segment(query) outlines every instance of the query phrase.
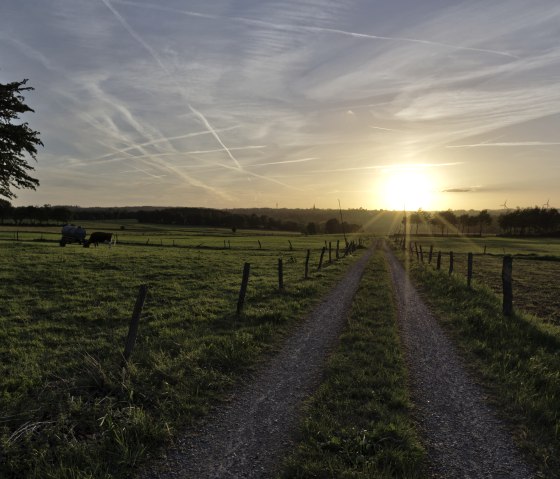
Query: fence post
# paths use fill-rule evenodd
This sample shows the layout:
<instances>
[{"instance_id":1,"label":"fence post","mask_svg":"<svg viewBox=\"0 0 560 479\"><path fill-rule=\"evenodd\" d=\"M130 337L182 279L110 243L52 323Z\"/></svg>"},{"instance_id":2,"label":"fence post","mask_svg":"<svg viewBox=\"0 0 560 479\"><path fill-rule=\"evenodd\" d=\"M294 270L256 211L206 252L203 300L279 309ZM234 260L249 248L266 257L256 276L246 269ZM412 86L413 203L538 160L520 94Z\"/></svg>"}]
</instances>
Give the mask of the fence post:
<instances>
[{"instance_id":1,"label":"fence post","mask_svg":"<svg viewBox=\"0 0 560 479\"><path fill-rule=\"evenodd\" d=\"M262 249L262 246L260 240L258 240L259 249Z\"/></svg>"},{"instance_id":2,"label":"fence post","mask_svg":"<svg viewBox=\"0 0 560 479\"><path fill-rule=\"evenodd\" d=\"M419 254L418 245L416 241L414 244L415 252L417 260L418 262L419 260Z\"/></svg>"},{"instance_id":3,"label":"fence post","mask_svg":"<svg viewBox=\"0 0 560 479\"><path fill-rule=\"evenodd\" d=\"M317 269L320 270L322 267L323 259L326 249L326 247L322 247L322 249L320 257L319 264Z\"/></svg>"},{"instance_id":4,"label":"fence post","mask_svg":"<svg viewBox=\"0 0 560 479\"><path fill-rule=\"evenodd\" d=\"M507 255L503 257L502 277L503 291L503 314L509 317L512 313L513 308L512 304L513 302L512 285L512 256Z\"/></svg>"},{"instance_id":5,"label":"fence post","mask_svg":"<svg viewBox=\"0 0 560 479\"><path fill-rule=\"evenodd\" d=\"M440 270L441 266L441 251L438 251L437 262L436 269L439 270Z\"/></svg>"},{"instance_id":6,"label":"fence post","mask_svg":"<svg viewBox=\"0 0 560 479\"><path fill-rule=\"evenodd\" d=\"M131 320L123 354L125 362L128 362L134 348L135 342L137 337L139 322L141 314L147 293L148 289L147 285L140 285L139 291L134 308Z\"/></svg>"},{"instance_id":7,"label":"fence post","mask_svg":"<svg viewBox=\"0 0 560 479\"><path fill-rule=\"evenodd\" d=\"M330 240L328 245L329 257L329 264L332 263L332 243Z\"/></svg>"},{"instance_id":8,"label":"fence post","mask_svg":"<svg viewBox=\"0 0 560 479\"><path fill-rule=\"evenodd\" d=\"M283 263L282 258L279 258L278 261L278 278L279 290L283 290L284 287L283 282Z\"/></svg>"},{"instance_id":9,"label":"fence post","mask_svg":"<svg viewBox=\"0 0 560 479\"><path fill-rule=\"evenodd\" d=\"M428 263L431 264L433 255L433 245L430 245L429 258Z\"/></svg>"},{"instance_id":10,"label":"fence post","mask_svg":"<svg viewBox=\"0 0 560 479\"><path fill-rule=\"evenodd\" d=\"M420 244L419 249L420 259L423 264L424 262L424 258L422 246Z\"/></svg>"},{"instance_id":11,"label":"fence post","mask_svg":"<svg viewBox=\"0 0 560 479\"><path fill-rule=\"evenodd\" d=\"M289 244L290 251L294 250L293 249L293 247L291 241L292 240L288 240Z\"/></svg>"},{"instance_id":12,"label":"fence post","mask_svg":"<svg viewBox=\"0 0 560 479\"><path fill-rule=\"evenodd\" d=\"M307 252L305 264L305 279L308 279L309 267L310 253L310 249L308 249Z\"/></svg>"},{"instance_id":13,"label":"fence post","mask_svg":"<svg viewBox=\"0 0 560 479\"><path fill-rule=\"evenodd\" d=\"M473 272L473 253L468 253L468 261L467 280L467 284L470 289L471 285L471 284Z\"/></svg>"},{"instance_id":14,"label":"fence post","mask_svg":"<svg viewBox=\"0 0 560 479\"><path fill-rule=\"evenodd\" d=\"M339 260L339 252L340 240L337 240L336 249L336 259Z\"/></svg>"},{"instance_id":15,"label":"fence post","mask_svg":"<svg viewBox=\"0 0 560 479\"><path fill-rule=\"evenodd\" d=\"M244 305L245 297L249 278L250 268L250 263L245 263L244 266L241 286L237 306L237 315L240 315Z\"/></svg>"},{"instance_id":16,"label":"fence post","mask_svg":"<svg viewBox=\"0 0 560 479\"><path fill-rule=\"evenodd\" d=\"M454 258L453 253L451 250L449 254L450 259L449 266L449 274L450 276L453 272L454 266Z\"/></svg>"}]
</instances>

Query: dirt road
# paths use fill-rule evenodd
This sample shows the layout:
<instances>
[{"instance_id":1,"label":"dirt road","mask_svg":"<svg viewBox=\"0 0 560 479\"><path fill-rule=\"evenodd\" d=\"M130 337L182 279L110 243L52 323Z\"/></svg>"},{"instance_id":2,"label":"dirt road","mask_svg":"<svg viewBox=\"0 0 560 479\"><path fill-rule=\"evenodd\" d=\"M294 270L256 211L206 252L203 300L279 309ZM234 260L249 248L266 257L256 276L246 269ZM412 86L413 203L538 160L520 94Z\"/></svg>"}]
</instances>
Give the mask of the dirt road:
<instances>
[{"instance_id":1,"label":"dirt road","mask_svg":"<svg viewBox=\"0 0 560 479\"><path fill-rule=\"evenodd\" d=\"M397 259L389 252L389 259L398 305L400 326L410 373L413 401L417 409L417 416L430 460L432 477L457 479L462 478L522 479L534 477L534 473L521 457L505 427L486 403L483 393L465 369L454 346L419 296Z\"/></svg>"},{"instance_id":2,"label":"dirt road","mask_svg":"<svg viewBox=\"0 0 560 479\"><path fill-rule=\"evenodd\" d=\"M166 460L141 473L140 478L187 478L198 479L221 478L264 478L273 477L280 461L292 442L293 433L297 429L301 404L320 383L322 371L329 351L334 346L341 331L345 324L352 300L373 249L371 248L362 255L341 280L307 318L301 326L286 342L282 350L269 363L265 365L248 386L238 393L229 405L215 415L202 431L195 435L189 434L182 438L177 449L168 452Z\"/></svg>"}]
</instances>

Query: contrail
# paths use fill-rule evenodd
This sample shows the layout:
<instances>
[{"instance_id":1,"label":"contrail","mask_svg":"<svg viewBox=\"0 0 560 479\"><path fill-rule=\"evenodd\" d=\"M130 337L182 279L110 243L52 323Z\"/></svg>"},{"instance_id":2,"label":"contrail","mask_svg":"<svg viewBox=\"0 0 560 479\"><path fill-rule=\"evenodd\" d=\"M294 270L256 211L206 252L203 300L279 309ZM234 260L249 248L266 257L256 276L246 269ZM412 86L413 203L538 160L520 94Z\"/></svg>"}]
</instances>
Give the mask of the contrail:
<instances>
[{"instance_id":1,"label":"contrail","mask_svg":"<svg viewBox=\"0 0 560 479\"><path fill-rule=\"evenodd\" d=\"M142 147L154 145L159 143L163 143L175 140L184 139L203 135L212 134L207 130L199 132L195 132L177 136L171 137L166 137L153 140L131 146L123 149L117 150L120 153L125 153L132 150ZM109 153L96 158L91 161L100 160L106 158L115 154L116 153ZM216 131L222 132L238 128L239 126L233 126L225 128Z\"/></svg>"},{"instance_id":2,"label":"contrail","mask_svg":"<svg viewBox=\"0 0 560 479\"><path fill-rule=\"evenodd\" d=\"M560 142L549 142L529 141L524 142L507 142L485 143L466 144L458 145L449 145L445 148L463 148L486 147L506 147L529 146L555 146L560 145Z\"/></svg>"},{"instance_id":3,"label":"contrail","mask_svg":"<svg viewBox=\"0 0 560 479\"><path fill-rule=\"evenodd\" d=\"M151 177L159 179L160 178L168 176L166 175L155 175L151 173L146 170L139 168L133 168L135 169L121 171L121 173L136 172L141 172Z\"/></svg>"},{"instance_id":4,"label":"contrail","mask_svg":"<svg viewBox=\"0 0 560 479\"><path fill-rule=\"evenodd\" d=\"M111 4L108 0L101 0L128 32L141 46L145 48L160 67L183 93L182 88L174 78L171 73L160 59L159 56L151 46L143 40L141 36L137 34L124 18ZM212 135L225 150L229 157L234 162L238 169L242 169L241 165L235 157L231 153L219 136L217 132L210 124L204 115L198 110L193 107L187 100L187 106L192 113L200 119Z\"/></svg>"},{"instance_id":5,"label":"contrail","mask_svg":"<svg viewBox=\"0 0 560 479\"><path fill-rule=\"evenodd\" d=\"M111 163L131 159L154 158L170 156L175 156L188 155L213 153L226 151L223 148L208 150L178 151L159 153L147 153L139 144L125 149L115 150L119 153L128 155L124 157L109 157L118 153L111 153L95 159L88 162L88 164L94 162L98 164L103 163ZM241 150L266 148L266 146L258 145L251 145L243 147L234 147L228 149L230 150ZM131 155L128 151L138 149L145 152L141 155Z\"/></svg>"},{"instance_id":6,"label":"contrail","mask_svg":"<svg viewBox=\"0 0 560 479\"><path fill-rule=\"evenodd\" d=\"M197 13L192 11L187 11L155 5L151 5L125 0L113 0L117 3L173 13L202 18L217 20L223 19L256 26L266 27L278 30L297 31L303 31L325 33L329 33L357 38L365 39L414 43L442 47L459 50L468 51L504 56L517 59L519 57L510 53L496 50L461 46L428 40L403 37L396 37L375 35L330 28L311 26L296 26L284 24L276 24L271 22L241 17L230 17Z\"/></svg>"},{"instance_id":7,"label":"contrail","mask_svg":"<svg viewBox=\"0 0 560 479\"><path fill-rule=\"evenodd\" d=\"M391 41L401 42L422 44L436 46L465 51L471 51L483 53L492 54L518 59L519 57L511 53L495 50L461 46L428 40L403 37L398 37L384 36L360 33L335 29L309 26L310 27L301 27L311 31L324 32L328 32L358 38Z\"/></svg>"},{"instance_id":8,"label":"contrail","mask_svg":"<svg viewBox=\"0 0 560 479\"><path fill-rule=\"evenodd\" d=\"M222 164L218 164L218 165L223 167L224 168L233 170L261 179L263 179L290 189L298 191L305 191L305 190L298 188L295 187L266 176L259 175L250 171L244 170L239 170L233 167L226 165Z\"/></svg>"},{"instance_id":9,"label":"contrail","mask_svg":"<svg viewBox=\"0 0 560 479\"><path fill-rule=\"evenodd\" d=\"M258 167L271 165L286 164L295 163L306 162L320 159L316 157L311 157L309 158L305 158L292 160L278 161L276 162L262 163L250 165L246 166L248 167Z\"/></svg>"},{"instance_id":10,"label":"contrail","mask_svg":"<svg viewBox=\"0 0 560 479\"><path fill-rule=\"evenodd\" d=\"M338 169L320 170L314 170L313 173L341 172L350 171L376 170L381 169L387 170L394 169L415 169L430 168L441 167L454 166L459 165L464 163L460 162L453 162L451 163L431 163L413 164L391 165L378 165L358 167L342 168Z\"/></svg>"}]
</instances>

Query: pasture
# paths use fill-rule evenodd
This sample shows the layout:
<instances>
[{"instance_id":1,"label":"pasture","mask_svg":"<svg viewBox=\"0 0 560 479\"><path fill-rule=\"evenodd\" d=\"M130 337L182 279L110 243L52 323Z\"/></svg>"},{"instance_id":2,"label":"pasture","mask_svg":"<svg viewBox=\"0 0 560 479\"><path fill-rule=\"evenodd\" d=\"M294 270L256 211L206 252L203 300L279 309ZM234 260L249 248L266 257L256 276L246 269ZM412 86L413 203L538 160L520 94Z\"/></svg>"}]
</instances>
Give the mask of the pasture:
<instances>
[{"instance_id":1,"label":"pasture","mask_svg":"<svg viewBox=\"0 0 560 479\"><path fill-rule=\"evenodd\" d=\"M560 298L558 286L560 279L560 239L511 238L491 237L476 238L468 237L418 237L410 240L422 247L426 264L430 245L435 247L431 266L435 267L437 252L442 251L441 271L449 271L449 251L454 252L454 262L453 275L467 277L467 253L473 252L473 282L489 287L497 295L502 295L502 285L501 272L503 254L513 255L513 280L514 308L533 315L556 326L560 326Z\"/></svg>"},{"instance_id":2,"label":"pasture","mask_svg":"<svg viewBox=\"0 0 560 479\"><path fill-rule=\"evenodd\" d=\"M343 238L229 231L130 225L85 223L88 233L95 231L119 232L119 244L115 247L84 248L78 245L58 246L60 228L4 228L0 235L1 286L0 317L0 444L2 452L0 476L8 478L31 477L127 477L131 469L172 438L179 429L197 423L218 402L224 400L236 379L256 365L304 315L341 275L355 256L324 258L324 268L317 270L320 251L327 241L344 243ZM135 348L129 366L123 369L122 352L135 299L141 283L149 287ZM236 307L244 261L252 264L245 308L238 317ZM279 291L277 271L278 257L284 260L284 289ZM303 279L306 250L311 249L308 280ZM12 240L17 229L19 241Z\"/></svg>"}]
</instances>

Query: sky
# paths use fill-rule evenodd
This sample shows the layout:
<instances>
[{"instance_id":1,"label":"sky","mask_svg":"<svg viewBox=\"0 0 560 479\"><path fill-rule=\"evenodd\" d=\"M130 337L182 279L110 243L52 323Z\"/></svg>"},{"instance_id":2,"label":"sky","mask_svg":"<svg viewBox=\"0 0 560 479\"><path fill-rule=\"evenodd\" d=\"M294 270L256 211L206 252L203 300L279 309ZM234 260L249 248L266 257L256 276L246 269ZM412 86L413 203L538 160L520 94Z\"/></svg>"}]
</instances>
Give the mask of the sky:
<instances>
[{"instance_id":1,"label":"sky","mask_svg":"<svg viewBox=\"0 0 560 479\"><path fill-rule=\"evenodd\" d=\"M340 199L343 208L430 210L560 206L560 3L556 0L212 0L144 0L3 0L0 9L0 84L27 78L35 90L25 95L26 103L36 111L22 118L40 132L44 147L38 152L34 173L42 185L36 190L19 190L14 205L160 206L336 208Z\"/></svg>"}]
</instances>

